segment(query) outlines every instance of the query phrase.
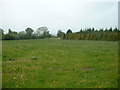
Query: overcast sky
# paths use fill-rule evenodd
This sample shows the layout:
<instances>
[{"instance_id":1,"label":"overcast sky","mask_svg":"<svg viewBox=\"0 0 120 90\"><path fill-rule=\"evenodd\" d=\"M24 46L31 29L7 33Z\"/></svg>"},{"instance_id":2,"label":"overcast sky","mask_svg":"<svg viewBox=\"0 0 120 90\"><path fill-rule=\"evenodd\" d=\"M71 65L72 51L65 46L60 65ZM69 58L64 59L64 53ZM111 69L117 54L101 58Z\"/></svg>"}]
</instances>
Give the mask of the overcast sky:
<instances>
[{"instance_id":1,"label":"overcast sky","mask_svg":"<svg viewBox=\"0 0 120 90\"><path fill-rule=\"evenodd\" d=\"M99 28L103 28L118 27L118 0L106 0L108 1L102 0L104 1L98 0L89 0L89 3L87 0L81 1L83 0L0 0L0 28L4 29L6 33L10 27L13 31L23 31L28 27L30 27L34 29L35 30L40 27L45 26L49 28L50 33L55 34L56 34L59 29L65 32L69 29L70 29L74 32L78 31L82 28L86 28L93 27L99 29Z\"/></svg>"}]
</instances>

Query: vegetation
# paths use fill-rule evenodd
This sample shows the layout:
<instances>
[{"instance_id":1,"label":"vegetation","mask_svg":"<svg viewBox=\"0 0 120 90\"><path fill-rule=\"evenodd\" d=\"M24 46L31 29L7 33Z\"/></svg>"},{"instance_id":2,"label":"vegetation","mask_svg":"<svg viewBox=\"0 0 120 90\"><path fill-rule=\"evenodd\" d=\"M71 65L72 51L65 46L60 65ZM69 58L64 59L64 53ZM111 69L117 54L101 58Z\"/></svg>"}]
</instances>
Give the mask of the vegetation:
<instances>
[{"instance_id":1,"label":"vegetation","mask_svg":"<svg viewBox=\"0 0 120 90\"><path fill-rule=\"evenodd\" d=\"M35 32L32 28L28 28L24 30L26 31L21 31L18 33L14 31L13 32L10 28L8 31L8 34L4 34L4 30L0 29L0 30L2 33L2 39L5 40L15 40L28 39L37 39L50 38L51 37L51 33L50 35L47 27L42 27L38 28Z\"/></svg>"},{"instance_id":2,"label":"vegetation","mask_svg":"<svg viewBox=\"0 0 120 90\"><path fill-rule=\"evenodd\" d=\"M86 29L82 29L78 32L71 32L73 31L69 29L68 31L67 29L66 35L63 31L62 33L62 30L58 30L57 35L58 38L64 39L75 40L73 39L82 40L97 40L116 41L120 40L119 34L120 36L120 31L116 28L112 29L114 28L107 29L107 28L104 30L102 29L98 30L93 29L95 28L90 29L92 28L88 28ZM51 34L50 35L47 27L42 27L38 28L35 32L33 29L29 28L28 28L24 31L22 31L18 33L9 29L8 34L4 34L4 32L1 28L0 31L1 33L2 31L2 39L5 40L14 40L29 39L38 39L49 38L54 37Z\"/></svg>"},{"instance_id":3,"label":"vegetation","mask_svg":"<svg viewBox=\"0 0 120 90\"><path fill-rule=\"evenodd\" d=\"M2 53L3 61L2 69L3 81L2 86L3 84L3 88L117 88L118 86L118 42L114 41L99 41L77 40L73 40L51 39L35 39L33 40L19 40L3 41L3 49Z\"/></svg>"},{"instance_id":4,"label":"vegetation","mask_svg":"<svg viewBox=\"0 0 120 90\"><path fill-rule=\"evenodd\" d=\"M89 29L82 30L82 28L79 32L71 33L73 32L69 29L66 33L66 36L64 33L64 38L62 34L60 35L62 36L58 36L62 38L60 39L70 39L73 40L71 39L84 40L103 40L112 41L116 41L120 40L120 37L118 37L118 34L120 34L120 31L116 28L114 28L114 31L112 28L103 30L103 29L98 30L94 30L94 28L90 29L92 28L87 28Z\"/></svg>"},{"instance_id":5,"label":"vegetation","mask_svg":"<svg viewBox=\"0 0 120 90\"><path fill-rule=\"evenodd\" d=\"M9 28L8 33L5 34L3 29L0 29L0 39L4 40L0 43L2 47L2 49L0 48L2 58L3 62L2 63L2 74L3 78L2 79L3 83L2 84L3 88L118 88L118 39L120 42L120 31L116 28L105 29L95 30L94 28L82 29L78 32L74 32L70 29L65 33L58 29L57 36L58 37L50 35L47 27L40 27L36 30L32 30L34 29L28 27L24 31L16 32L10 29ZM50 37L52 39L46 39ZM56 38L62 38L60 39L55 39ZM51 37L55 38L53 40Z\"/></svg>"}]
</instances>

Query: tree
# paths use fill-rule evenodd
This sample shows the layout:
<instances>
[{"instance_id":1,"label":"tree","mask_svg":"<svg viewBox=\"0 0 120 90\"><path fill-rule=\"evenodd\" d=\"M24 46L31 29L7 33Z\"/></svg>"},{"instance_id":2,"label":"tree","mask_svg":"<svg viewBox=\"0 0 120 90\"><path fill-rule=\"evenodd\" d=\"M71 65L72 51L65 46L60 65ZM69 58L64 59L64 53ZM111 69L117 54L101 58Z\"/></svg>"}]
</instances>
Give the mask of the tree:
<instances>
[{"instance_id":1,"label":"tree","mask_svg":"<svg viewBox=\"0 0 120 90\"><path fill-rule=\"evenodd\" d=\"M50 38L51 34L50 36L49 31L44 31L43 34L43 38Z\"/></svg>"},{"instance_id":2,"label":"tree","mask_svg":"<svg viewBox=\"0 0 120 90\"><path fill-rule=\"evenodd\" d=\"M4 37L5 40L14 40L18 39L18 35L17 32L13 31L10 29L8 30L8 34L5 34Z\"/></svg>"},{"instance_id":3,"label":"tree","mask_svg":"<svg viewBox=\"0 0 120 90\"><path fill-rule=\"evenodd\" d=\"M48 31L48 28L44 26L43 27L39 27L37 30L38 35L42 35L43 33Z\"/></svg>"},{"instance_id":4,"label":"tree","mask_svg":"<svg viewBox=\"0 0 120 90\"><path fill-rule=\"evenodd\" d=\"M99 32L103 32L103 29L100 29Z\"/></svg>"},{"instance_id":5,"label":"tree","mask_svg":"<svg viewBox=\"0 0 120 90\"><path fill-rule=\"evenodd\" d=\"M73 32L69 29L66 33L66 39L70 39L72 35L71 33Z\"/></svg>"},{"instance_id":6,"label":"tree","mask_svg":"<svg viewBox=\"0 0 120 90\"><path fill-rule=\"evenodd\" d=\"M112 26L109 30L109 32L112 32Z\"/></svg>"},{"instance_id":7,"label":"tree","mask_svg":"<svg viewBox=\"0 0 120 90\"><path fill-rule=\"evenodd\" d=\"M65 39L65 33L63 31L60 37L61 39Z\"/></svg>"},{"instance_id":8,"label":"tree","mask_svg":"<svg viewBox=\"0 0 120 90\"><path fill-rule=\"evenodd\" d=\"M96 29L92 28L92 32L94 32L94 30Z\"/></svg>"},{"instance_id":9,"label":"tree","mask_svg":"<svg viewBox=\"0 0 120 90\"><path fill-rule=\"evenodd\" d=\"M69 34L67 33L71 33L73 32L69 29L66 33Z\"/></svg>"},{"instance_id":10,"label":"tree","mask_svg":"<svg viewBox=\"0 0 120 90\"><path fill-rule=\"evenodd\" d=\"M88 28L86 32L89 33L92 31L91 28Z\"/></svg>"},{"instance_id":11,"label":"tree","mask_svg":"<svg viewBox=\"0 0 120 90\"><path fill-rule=\"evenodd\" d=\"M9 34L13 32L12 31L10 28L8 31Z\"/></svg>"},{"instance_id":12,"label":"tree","mask_svg":"<svg viewBox=\"0 0 120 90\"><path fill-rule=\"evenodd\" d=\"M43 26L44 27L39 27L36 32L37 36L40 38L47 38L45 37L49 35L49 33L48 28Z\"/></svg>"},{"instance_id":13,"label":"tree","mask_svg":"<svg viewBox=\"0 0 120 90\"><path fill-rule=\"evenodd\" d=\"M84 31L81 29L80 32L81 33Z\"/></svg>"},{"instance_id":14,"label":"tree","mask_svg":"<svg viewBox=\"0 0 120 90\"><path fill-rule=\"evenodd\" d=\"M28 28L25 30L27 34L27 38L30 39L32 34L34 30L30 28Z\"/></svg>"},{"instance_id":15,"label":"tree","mask_svg":"<svg viewBox=\"0 0 120 90\"><path fill-rule=\"evenodd\" d=\"M79 32L71 33L73 32L69 29L66 33L66 35L63 31L62 33L62 30L58 30L57 35L59 37L62 39L68 39L72 40L70 39L85 40L106 40L115 41L120 40L120 32L117 28L117 27L113 29L112 28L108 29L106 27L105 31L102 29L96 30L98 29L94 30L94 28L86 28L82 30L82 28ZM0 39L6 40L10 40L23 39L28 39L32 38L30 39L43 38L49 38L53 35L50 35L47 27L42 27L38 28L33 34L33 30L30 28L28 28L24 31L22 31L18 33L9 29L7 34L4 34L4 32L1 28L0 31Z\"/></svg>"},{"instance_id":16,"label":"tree","mask_svg":"<svg viewBox=\"0 0 120 90\"><path fill-rule=\"evenodd\" d=\"M19 39L27 39L26 32L24 31L20 31L18 34Z\"/></svg>"},{"instance_id":17,"label":"tree","mask_svg":"<svg viewBox=\"0 0 120 90\"><path fill-rule=\"evenodd\" d=\"M114 32L118 32L117 26L116 28L114 28L113 32L114 30Z\"/></svg>"},{"instance_id":18,"label":"tree","mask_svg":"<svg viewBox=\"0 0 120 90\"><path fill-rule=\"evenodd\" d=\"M62 30L58 30L57 35L57 37L61 37L63 33L62 34Z\"/></svg>"}]
</instances>

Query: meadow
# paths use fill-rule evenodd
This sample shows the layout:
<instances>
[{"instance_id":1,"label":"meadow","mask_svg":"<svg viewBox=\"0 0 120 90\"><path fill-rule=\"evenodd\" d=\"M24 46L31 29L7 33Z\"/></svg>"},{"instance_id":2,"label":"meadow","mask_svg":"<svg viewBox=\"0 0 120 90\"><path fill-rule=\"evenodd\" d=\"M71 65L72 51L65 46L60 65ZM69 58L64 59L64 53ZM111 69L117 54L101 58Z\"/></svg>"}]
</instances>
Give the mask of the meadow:
<instances>
[{"instance_id":1,"label":"meadow","mask_svg":"<svg viewBox=\"0 0 120 90\"><path fill-rule=\"evenodd\" d=\"M11 40L7 41L7 40L2 42L2 76L2 84L3 88L117 88L118 86L118 42L116 41L107 41L77 40L71 40L51 39L38 39L33 40Z\"/></svg>"}]
</instances>

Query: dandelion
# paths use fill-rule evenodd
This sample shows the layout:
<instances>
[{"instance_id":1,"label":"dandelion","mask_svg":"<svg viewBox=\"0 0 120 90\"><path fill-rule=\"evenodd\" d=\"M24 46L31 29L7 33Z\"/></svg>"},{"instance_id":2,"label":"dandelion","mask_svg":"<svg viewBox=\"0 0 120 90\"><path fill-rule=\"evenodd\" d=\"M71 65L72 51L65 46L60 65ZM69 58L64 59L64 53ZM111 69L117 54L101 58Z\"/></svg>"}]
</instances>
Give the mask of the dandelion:
<instances>
[{"instance_id":1,"label":"dandelion","mask_svg":"<svg viewBox=\"0 0 120 90\"><path fill-rule=\"evenodd\" d=\"M17 77L13 77L14 81L16 78Z\"/></svg>"},{"instance_id":2,"label":"dandelion","mask_svg":"<svg viewBox=\"0 0 120 90\"><path fill-rule=\"evenodd\" d=\"M69 72L69 71L70 70L66 71Z\"/></svg>"},{"instance_id":3,"label":"dandelion","mask_svg":"<svg viewBox=\"0 0 120 90\"><path fill-rule=\"evenodd\" d=\"M34 56L33 55L32 60L37 60L38 58Z\"/></svg>"},{"instance_id":4,"label":"dandelion","mask_svg":"<svg viewBox=\"0 0 120 90\"><path fill-rule=\"evenodd\" d=\"M55 81L52 82L55 83Z\"/></svg>"},{"instance_id":5,"label":"dandelion","mask_svg":"<svg viewBox=\"0 0 120 90\"><path fill-rule=\"evenodd\" d=\"M83 80L84 83L86 80Z\"/></svg>"},{"instance_id":6,"label":"dandelion","mask_svg":"<svg viewBox=\"0 0 120 90\"><path fill-rule=\"evenodd\" d=\"M55 60L54 58L53 62L57 61Z\"/></svg>"}]
</instances>

